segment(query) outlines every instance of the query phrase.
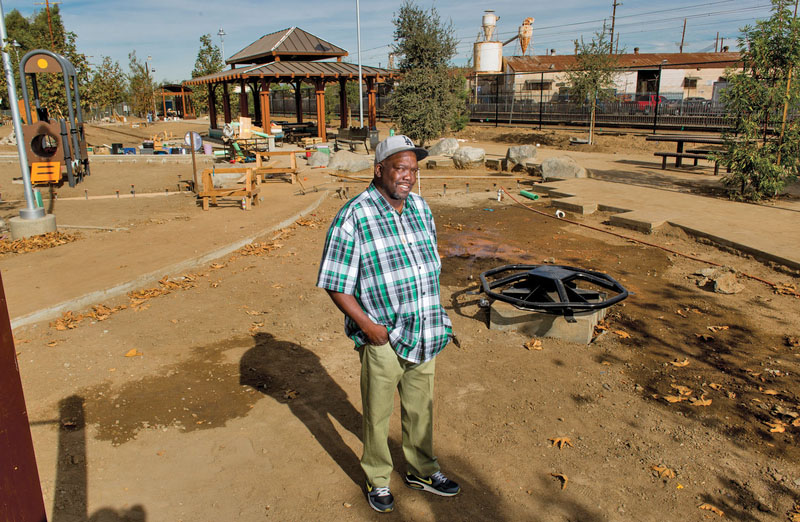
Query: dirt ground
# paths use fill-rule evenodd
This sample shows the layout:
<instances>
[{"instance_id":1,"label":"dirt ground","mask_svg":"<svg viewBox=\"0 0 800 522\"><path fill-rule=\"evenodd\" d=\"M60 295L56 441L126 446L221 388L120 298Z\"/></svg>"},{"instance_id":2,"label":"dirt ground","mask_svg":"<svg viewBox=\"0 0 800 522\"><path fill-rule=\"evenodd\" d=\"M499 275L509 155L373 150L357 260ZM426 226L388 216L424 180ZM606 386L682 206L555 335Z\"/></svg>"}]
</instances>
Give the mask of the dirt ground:
<instances>
[{"instance_id":1,"label":"dirt ground","mask_svg":"<svg viewBox=\"0 0 800 522\"><path fill-rule=\"evenodd\" d=\"M386 517L371 512L361 493L359 363L350 341L344 337L342 318L323 291L314 287L324 236L334 214L344 202L333 193L315 212L284 231L261 239L257 248L246 249L140 295L102 302L113 311L100 311L63 330L56 321L23 327L14 332L48 514L58 522L249 520L477 520L606 521L717 520L719 509L727 520L786 521L800 495L798 375L800 368L800 298L779 294L759 281L740 277L745 290L735 295L716 294L694 274L708 265L528 211L510 201L496 202L492 180L475 180L468 195L460 182L451 184L443 197L438 180L425 195L435 214L443 262L442 299L463 347L448 346L437 359L435 447L444 471L463 485L463 494L449 499L428 496L402 487L399 413L392 420L391 441L397 472L392 478L397 510ZM526 350L527 336L489 329L475 291L480 272L502 264L549 262L609 272L634 294L611 310L603 330L590 346L543 338L541 350ZM647 236L606 226L606 214L572 219L651 242L778 283L797 284L797 275L721 249L669 229ZM200 212L187 198L174 196L107 207L105 214L86 216L58 201L60 211L84 223L155 228ZM98 164L97 173L73 191L109 194L127 182L158 192L187 170L187 166ZM525 142L534 131L512 132L505 138L476 134L489 147ZM223 221L241 209L223 207L213 210ZM0 167L0 187L15 174L8 165ZM531 207L553 214L545 197ZM366 185L351 183L351 197ZM570 439L560 450L552 439Z\"/></svg>"}]
</instances>

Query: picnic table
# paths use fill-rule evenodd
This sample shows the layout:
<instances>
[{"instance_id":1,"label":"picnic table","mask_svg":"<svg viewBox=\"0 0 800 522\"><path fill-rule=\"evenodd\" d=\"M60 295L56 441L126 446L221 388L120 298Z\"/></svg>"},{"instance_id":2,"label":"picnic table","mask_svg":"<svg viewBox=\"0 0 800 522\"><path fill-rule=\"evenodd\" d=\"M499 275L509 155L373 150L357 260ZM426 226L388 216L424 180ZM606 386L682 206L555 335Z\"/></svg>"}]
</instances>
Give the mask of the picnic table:
<instances>
[{"instance_id":1,"label":"picnic table","mask_svg":"<svg viewBox=\"0 0 800 522\"><path fill-rule=\"evenodd\" d=\"M707 136L668 134L646 136L646 141L671 142L675 142L677 146L675 153L667 152L655 152L654 155L662 158L662 169L666 169L667 157L675 157L675 167L682 167L682 159L693 159L695 167L700 159L706 159L714 161L709 155L714 151L708 147L685 150L685 143L722 146L725 142L721 137ZM714 174L718 175L719 163L715 161L715 167Z\"/></svg>"}]
</instances>

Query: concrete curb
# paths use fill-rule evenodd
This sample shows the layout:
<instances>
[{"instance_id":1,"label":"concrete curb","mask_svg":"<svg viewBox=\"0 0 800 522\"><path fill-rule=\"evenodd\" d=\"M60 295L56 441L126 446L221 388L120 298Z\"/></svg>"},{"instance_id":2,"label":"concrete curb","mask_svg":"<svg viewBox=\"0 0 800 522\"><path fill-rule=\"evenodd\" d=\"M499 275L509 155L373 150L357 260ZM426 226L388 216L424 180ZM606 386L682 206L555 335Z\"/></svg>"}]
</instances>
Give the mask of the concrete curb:
<instances>
[{"instance_id":1,"label":"concrete curb","mask_svg":"<svg viewBox=\"0 0 800 522\"><path fill-rule=\"evenodd\" d=\"M166 275L171 275L182 272L224 256L250 243L261 236L286 227L317 208L327 196L327 192L323 192L316 201L304 209L277 224L250 236L197 257L179 262L137 277L131 280L109 288L92 292L25 315L11 319L12 329L53 318L68 310L82 309L106 300L140 288L147 284L160 279Z\"/></svg>"}]
</instances>

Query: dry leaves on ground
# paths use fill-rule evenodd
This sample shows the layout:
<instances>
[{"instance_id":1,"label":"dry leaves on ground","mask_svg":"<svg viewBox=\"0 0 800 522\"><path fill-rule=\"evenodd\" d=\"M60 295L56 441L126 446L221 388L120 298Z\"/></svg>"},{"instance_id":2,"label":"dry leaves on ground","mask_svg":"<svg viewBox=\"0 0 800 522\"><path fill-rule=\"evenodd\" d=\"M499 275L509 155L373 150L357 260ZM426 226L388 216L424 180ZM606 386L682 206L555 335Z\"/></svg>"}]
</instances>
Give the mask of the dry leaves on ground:
<instances>
[{"instance_id":1,"label":"dry leaves on ground","mask_svg":"<svg viewBox=\"0 0 800 522\"><path fill-rule=\"evenodd\" d=\"M689 361L688 358L683 361L681 361L675 360L670 363L671 364L676 367L685 367L689 365Z\"/></svg>"},{"instance_id":2,"label":"dry leaves on ground","mask_svg":"<svg viewBox=\"0 0 800 522\"><path fill-rule=\"evenodd\" d=\"M318 219L309 218L307 219L300 219L295 222L297 225L306 227L314 229L319 227L322 223L322 220Z\"/></svg>"},{"instance_id":3,"label":"dry leaves on ground","mask_svg":"<svg viewBox=\"0 0 800 522\"><path fill-rule=\"evenodd\" d=\"M716 514L721 517L725 516L724 515L724 512L718 508L710 504L706 503L699 505L698 507L699 509L704 510L710 511Z\"/></svg>"},{"instance_id":4,"label":"dry leaves on ground","mask_svg":"<svg viewBox=\"0 0 800 522\"><path fill-rule=\"evenodd\" d=\"M704 342L710 342L714 341L714 336L707 334L701 334L697 333L699 334L695 334L696 338L697 338Z\"/></svg>"},{"instance_id":5,"label":"dry leaves on ground","mask_svg":"<svg viewBox=\"0 0 800 522\"><path fill-rule=\"evenodd\" d=\"M552 444L553 447L558 446L560 451L566 445L570 447L574 447L569 437L557 437L548 439Z\"/></svg>"},{"instance_id":6,"label":"dry leaves on ground","mask_svg":"<svg viewBox=\"0 0 800 522\"><path fill-rule=\"evenodd\" d=\"M759 388L759 392L760 390L763 394L773 396L777 395L780 393L776 390L772 389L765 389Z\"/></svg>"},{"instance_id":7,"label":"dry leaves on ground","mask_svg":"<svg viewBox=\"0 0 800 522\"><path fill-rule=\"evenodd\" d=\"M788 515L790 522L800 522L800 503L798 503L793 506L792 510L788 513Z\"/></svg>"},{"instance_id":8,"label":"dry leaves on ground","mask_svg":"<svg viewBox=\"0 0 800 522\"><path fill-rule=\"evenodd\" d=\"M651 468L659 478L675 478L676 476L675 472L667 467L663 465L652 465Z\"/></svg>"},{"instance_id":9,"label":"dry leaves on ground","mask_svg":"<svg viewBox=\"0 0 800 522\"><path fill-rule=\"evenodd\" d=\"M175 290L183 290L195 287L197 284L198 274L185 274L175 279L169 279L167 275L157 282L160 286L131 292L128 295L131 307L138 311L144 309L146 301L153 298L168 294Z\"/></svg>"},{"instance_id":10,"label":"dry leaves on ground","mask_svg":"<svg viewBox=\"0 0 800 522\"><path fill-rule=\"evenodd\" d=\"M720 331L728 330L730 326L708 326L707 329L714 333L716 333Z\"/></svg>"},{"instance_id":11,"label":"dry leaves on ground","mask_svg":"<svg viewBox=\"0 0 800 522\"><path fill-rule=\"evenodd\" d=\"M290 389L286 389L283 396L285 400L291 400L296 399L299 393L295 390Z\"/></svg>"},{"instance_id":12,"label":"dry leaves on ground","mask_svg":"<svg viewBox=\"0 0 800 522\"><path fill-rule=\"evenodd\" d=\"M670 384L671 388L675 389L680 395L685 396L691 395L692 391L691 389L685 386L681 385Z\"/></svg>"},{"instance_id":13,"label":"dry leaves on ground","mask_svg":"<svg viewBox=\"0 0 800 522\"><path fill-rule=\"evenodd\" d=\"M791 283L782 283L775 285L775 293L782 295L788 295L800 298L800 292L798 292L796 284Z\"/></svg>"},{"instance_id":14,"label":"dry leaves on ground","mask_svg":"<svg viewBox=\"0 0 800 522\"><path fill-rule=\"evenodd\" d=\"M11 253L25 253L48 249L75 241L81 237L80 234L70 234L59 232L53 232L45 234L34 236L27 238L15 240L0 240L0 254Z\"/></svg>"},{"instance_id":15,"label":"dry leaves on ground","mask_svg":"<svg viewBox=\"0 0 800 522\"><path fill-rule=\"evenodd\" d=\"M558 473L550 473L551 476L556 478L560 480L561 482L561 489L564 490L567 486L568 481L568 477L564 474Z\"/></svg>"},{"instance_id":16,"label":"dry leaves on ground","mask_svg":"<svg viewBox=\"0 0 800 522\"><path fill-rule=\"evenodd\" d=\"M51 327L61 331L73 329L77 328L80 323L85 319L90 318L99 321L103 321L107 319L113 314L123 310L127 309L127 306L121 305L111 308L101 304L92 307L91 311L81 314L76 314L71 311L64 312L60 318L50 323Z\"/></svg>"},{"instance_id":17,"label":"dry leaves on ground","mask_svg":"<svg viewBox=\"0 0 800 522\"><path fill-rule=\"evenodd\" d=\"M615 330L611 333L613 333L617 335L622 339L627 339L631 337L632 336L628 333L622 330Z\"/></svg>"},{"instance_id":18,"label":"dry leaves on ground","mask_svg":"<svg viewBox=\"0 0 800 522\"><path fill-rule=\"evenodd\" d=\"M715 383L710 383L709 386L711 388L714 390L719 391L723 386L719 384Z\"/></svg>"},{"instance_id":19,"label":"dry leaves on ground","mask_svg":"<svg viewBox=\"0 0 800 522\"><path fill-rule=\"evenodd\" d=\"M131 357L142 356L143 354L144 353L140 352L135 348L134 348L126 352L124 356L127 357Z\"/></svg>"},{"instance_id":20,"label":"dry leaves on ground","mask_svg":"<svg viewBox=\"0 0 800 522\"><path fill-rule=\"evenodd\" d=\"M792 348L799 348L800 346L800 337L792 336L787 336L785 339L786 345Z\"/></svg>"},{"instance_id":21,"label":"dry leaves on ground","mask_svg":"<svg viewBox=\"0 0 800 522\"><path fill-rule=\"evenodd\" d=\"M526 349L531 350L539 351L543 350L542 340L536 338L532 338L527 342L523 345Z\"/></svg>"},{"instance_id":22,"label":"dry leaves on ground","mask_svg":"<svg viewBox=\"0 0 800 522\"><path fill-rule=\"evenodd\" d=\"M274 240L270 241L262 242L255 242L248 244L236 251L236 254L244 256L258 256L265 255L273 251L282 247L283 245Z\"/></svg>"},{"instance_id":23,"label":"dry leaves on ground","mask_svg":"<svg viewBox=\"0 0 800 522\"><path fill-rule=\"evenodd\" d=\"M765 422L766 425L770 427L770 433L784 433L787 425L781 421L777 420L774 422Z\"/></svg>"},{"instance_id":24,"label":"dry leaves on ground","mask_svg":"<svg viewBox=\"0 0 800 522\"><path fill-rule=\"evenodd\" d=\"M707 399L706 400L705 395L701 395L700 398L692 398L690 399L690 403L694 406L710 406L712 403L712 399Z\"/></svg>"}]
</instances>

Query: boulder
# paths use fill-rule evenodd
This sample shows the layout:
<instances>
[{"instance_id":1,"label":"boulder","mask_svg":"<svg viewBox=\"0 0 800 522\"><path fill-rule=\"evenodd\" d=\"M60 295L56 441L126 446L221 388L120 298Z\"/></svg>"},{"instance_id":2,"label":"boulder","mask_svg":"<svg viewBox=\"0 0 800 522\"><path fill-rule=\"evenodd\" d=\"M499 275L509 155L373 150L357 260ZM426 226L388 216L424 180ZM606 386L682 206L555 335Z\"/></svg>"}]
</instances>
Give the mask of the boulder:
<instances>
[{"instance_id":1,"label":"boulder","mask_svg":"<svg viewBox=\"0 0 800 522\"><path fill-rule=\"evenodd\" d=\"M519 146L513 146L508 148L506 155L506 165L509 170L522 170L526 161L535 158L538 149L532 145L521 145Z\"/></svg>"},{"instance_id":2,"label":"boulder","mask_svg":"<svg viewBox=\"0 0 800 522\"><path fill-rule=\"evenodd\" d=\"M320 151L315 151L308 159L308 166L313 167L327 167L329 163L330 159L330 155Z\"/></svg>"},{"instance_id":3,"label":"boulder","mask_svg":"<svg viewBox=\"0 0 800 522\"><path fill-rule=\"evenodd\" d=\"M581 167L574 159L568 156L562 156L549 158L543 161L541 165L542 176L544 181L551 179L585 178L587 175L585 168Z\"/></svg>"},{"instance_id":4,"label":"boulder","mask_svg":"<svg viewBox=\"0 0 800 522\"><path fill-rule=\"evenodd\" d=\"M713 279L714 284L713 286L714 292L727 295L739 293L744 290L744 285L738 282L736 274L732 272L728 272L718 276Z\"/></svg>"},{"instance_id":5,"label":"boulder","mask_svg":"<svg viewBox=\"0 0 800 522\"><path fill-rule=\"evenodd\" d=\"M430 156L443 156L441 155L451 156L459 148L459 144L456 138L443 138L429 149L428 150Z\"/></svg>"},{"instance_id":6,"label":"boulder","mask_svg":"<svg viewBox=\"0 0 800 522\"><path fill-rule=\"evenodd\" d=\"M331 169L341 171L354 173L366 170L371 170L373 167L373 160L369 157L351 152L350 151L340 150L331 157L327 166Z\"/></svg>"},{"instance_id":7,"label":"boulder","mask_svg":"<svg viewBox=\"0 0 800 522\"><path fill-rule=\"evenodd\" d=\"M455 167L459 169L465 169L479 167L483 165L485 155L485 151L482 149L474 147L460 147L455 152L452 157Z\"/></svg>"}]
</instances>

